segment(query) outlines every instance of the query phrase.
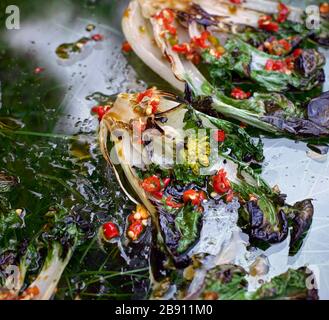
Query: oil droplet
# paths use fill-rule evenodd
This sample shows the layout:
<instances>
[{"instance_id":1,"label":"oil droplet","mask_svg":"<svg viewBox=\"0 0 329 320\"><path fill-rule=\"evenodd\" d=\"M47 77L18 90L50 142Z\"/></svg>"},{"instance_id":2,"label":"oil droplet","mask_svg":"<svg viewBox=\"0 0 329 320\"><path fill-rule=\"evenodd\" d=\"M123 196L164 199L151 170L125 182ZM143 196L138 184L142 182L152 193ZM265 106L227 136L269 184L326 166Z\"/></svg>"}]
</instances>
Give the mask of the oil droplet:
<instances>
[{"instance_id":1,"label":"oil droplet","mask_svg":"<svg viewBox=\"0 0 329 320\"><path fill-rule=\"evenodd\" d=\"M81 53L82 49L90 42L98 42L103 40L104 36L100 34L96 34L89 37L83 37L76 41L77 42L68 43L64 43L58 46L55 51L58 57L65 60L70 58L72 54L79 53Z\"/></svg>"},{"instance_id":2,"label":"oil droplet","mask_svg":"<svg viewBox=\"0 0 329 320\"><path fill-rule=\"evenodd\" d=\"M74 157L80 160L82 160L87 159L91 157L90 152L90 144L86 141L80 141L79 140L72 142L72 144L70 146L70 154Z\"/></svg>"},{"instance_id":3,"label":"oil droplet","mask_svg":"<svg viewBox=\"0 0 329 320\"><path fill-rule=\"evenodd\" d=\"M103 105L111 104L111 102L112 102L116 99L116 95L107 95L103 93L99 92L94 92L86 97L86 100L93 101L95 101L100 104Z\"/></svg>"},{"instance_id":4,"label":"oil droplet","mask_svg":"<svg viewBox=\"0 0 329 320\"><path fill-rule=\"evenodd\" d=\"M80 53L82 49L90 40L91 39L87 37L83 37L78 40L78 41L71 43L66 43L59 45L56 49L56 53L59 58L64 59L69 59L71 54L76 53Z\"/></svg>"},{"instance_id":5,"label":"oil droplet","mask_svg":"<svg viewBox=\"0 0 329 320\"><path fill-rule=\"evenodd\" d=\"M85 29L85 30L89 32L93 31L96 27L94 24L88 24Z\"/></svg>"}]
</instances>

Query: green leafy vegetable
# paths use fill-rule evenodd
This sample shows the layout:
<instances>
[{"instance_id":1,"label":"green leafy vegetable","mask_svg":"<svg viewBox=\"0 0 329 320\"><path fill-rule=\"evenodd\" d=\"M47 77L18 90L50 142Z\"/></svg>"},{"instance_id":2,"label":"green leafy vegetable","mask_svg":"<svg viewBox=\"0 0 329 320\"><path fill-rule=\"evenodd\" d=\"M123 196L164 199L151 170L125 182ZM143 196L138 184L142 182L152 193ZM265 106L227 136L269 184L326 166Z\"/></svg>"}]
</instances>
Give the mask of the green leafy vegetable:
<instances>
[{"instance_id":1,"label":"green leafy vegetable","mask_svg":"<svg viewBox=\"0 0 329 320\"><path fill-rule=\"evenodd\" d=\"M189 248L190 248L192 244L196 242L199 236L200 223L201 219L201 213L197 211L191 206L184 206L177 214L175 220L175 224L181 235L178 245L177 251L180 253L185 252Z\"/></svg>"},{"instance_id":2,"label":"green leafy vegetable","mask_svg":"<svg viewBox=\"0 0 329 320\"><path fill-rule=\"evenodd\" d=\"M303 300L318 300L318 293L317 287L313 273L305 267L302 267L296 270L290 269L287 272L275 277L269 282L262 285L255 293L251 295L251 299L274 299Z\"/></svg>"},{"instance_id":3,"label":"green leafy vegetable","mask_svg":"<svg viewBox=\"0 0 329 320\"><path fill-rule=\"evenodd\" d=\"M217 82L220 86L223 80L230 80L233 72L243 78L249 78L269 91L279 92L287 90L290 86L302 90L309 90L323 82L323 67L325 60L322 54L312 49L308 49L304 50L305 57L302 56L297 59L296 64L297 67L307 59L308 63L307 68L294 68L291 72L275 71L271 71L265 70L266 64L269 60L278 61L283 61L282 58L265 53L238 39L232 38L225 44L225 54L218 60L206 50L203 55L204 60L209 66L210 74L213 80Z\"/></svg>"},{"instance_id":4,"label":"green leafy vegetable","mask_svg":"<svg viewBox=\"0 0 329 320\"><path fill-rule=\"evenodd\" d=\"M202 293L198 296L202 299L221 300L275 300L279 299L288 300L318 300L318 291L313 272L305 267L302 267L296 270L290 269L286 272L275 277L263 284L254 292L248 292L248 283L246 279L247 272L240 267L233 265L220 265L208 271L203 286Z\"/></svg>"}]
</instances>

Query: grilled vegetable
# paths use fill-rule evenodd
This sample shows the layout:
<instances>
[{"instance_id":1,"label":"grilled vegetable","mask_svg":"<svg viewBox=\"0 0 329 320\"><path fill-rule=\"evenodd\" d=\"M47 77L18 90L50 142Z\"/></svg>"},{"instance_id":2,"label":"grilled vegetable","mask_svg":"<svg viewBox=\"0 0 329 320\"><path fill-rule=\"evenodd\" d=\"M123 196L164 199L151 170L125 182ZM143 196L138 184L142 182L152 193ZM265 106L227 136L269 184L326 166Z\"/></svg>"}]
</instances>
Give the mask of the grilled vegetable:
<instances>
[{"instance_id":1,"label":"grilled vegetable","mask_svg":"<svg viewBox=\"0 0 329 320\"><path fill-rule=\"evenodd\" d=\"M225 264L216 267L208 271L204 279L200 284L200 289L191 297L195 299L210 300L269 300L274 299L297 300L318 300L318 292L316 283L312 271L304 267L302 267L296 270L290 269L286 272L273 278L269 281L263 284L254 292L248 292L248 283L246 279L247 272L242 268L235 265Z\"/></svg>"},{"instance_id":2,"label":"grilled vegetable","mask_svg":"<svg viewBox=\"0 0 329 320\"><path fill-rule=\"evenodd\" d=\"M47 224L29 240L24 238L24 216L21 211L16 210L0 215L1 235L0 239L1 243L1 268L5 270L9 266L16 266L18 272L14 280L14 286L9 288L4 282L2 285L4 290L0 294L0 299L23 299L48 300L53 296L59 280L73 253L81 237L81 233L78 228L73 215L71 215L61 206L52 209L46 214L47 220ZM33 274L38 273L25 290L26 275L29 271ZM46 257L42 259L44 250L47 252Z\"/></svg>"},{"instance_id":3,"label":"grilled vegetable","mask_svg":"<svg viewBox=\"0 0 329 320\"><path fill-rule=\"evenodd\" d=\"M282 58L270 55L254 48L248 44L238 39L230 39L225 46L225 52L219 60L208 51L203 54L205 63L209 65L210 74L213 80L220 85L236 74L242 78L248 78L259 85L263 87L268 91L281 92L291 88L303 90L309 90L318 85L324 81L324 74L323 67L325 60L324 55L313 49L306 49L301 52L299 56L292 54L288 57ZM296 116L300 116L297 112Z\"/></svg>"},{"instance_id":4,"label":"grilled vegetable","mask_svg":"<svg viewBox=\"0 0 329 320\"><path fill-rule=\"evenodd\" d=\"M236 212L236 218L232 226L236 227L238 222L238 210L240 215L239 224L250 236L252 244L263 247L283 241L288 236L289 218L293 211L296 217L301 209L297 204L291 207L285 203L284 198L277 189L271 189L254 169L259 169L258 161L262 161L261 144L256 145L241 128L224 120L211 117L194 110L188 102L172 95L152 88L147 90L147 95L143 93L144 99L139 99L141 94L120 94L100 123L100 139L101 149L106 159L114 168L118 181L132 201L143 204L151 216L154 227L161 245L176 266L181 267L189 263L192 251L199 247L204 225L204 217L216 216L219 208L226 206ZM152 101L158 101L158 108L154 114L148 114L148 108ZM222 138L218 140L218 132L223 133ZM109 150L111 146L111 157Z\"/></svg>"},{"instance_id":5,"label":"grilled vegetable","mask_svg":"<svg viewBox=\"0 0 329 320\"><path fill-rule=\"evenodd\" d=\"M18 184L18 179L15 177L7 175L5 172L0 171L0 213L8 210L9 206L8 202L6 198L3 194L8 192L11 191L12 188Z\"/></svg>"},{"instance_id":6,"label":"grilled vegetable","mask_svg":"<svg viewBox=\"0 0 329 320\"><path fill-rule=\"evenodd\" d=\"M249 45L237 36L231 37L223 47L217 30L218 22L225 22L216 10L222 10L217 6L212 6L207 2L200 1L200 6L189 7L187 3L182 7L177 7L177 3L160 3L148 1L131 1L122 22L124 32L133 49L143 61L177 89L182 90L182 86L179 81L188 83L196 96L209 96L211 101L208 108L201 111L213 114L213 110L229 118L233 118L274 134L285 134L295 137L307 138L312 137L327 137L329 133L328 127L313 121L304 107L300 102L290 100L281 92L269 93L257 92L258 88L252 95L248 94L241 99L241 90L238 96L234 90L231 98L227 94L227 90L235 89L231 80L234 74L250 80L267 90L274 91L281 91L293 87L303 90L308 90L319 85L323 82L323 71L324 57L315 49L291 50L286 51L291 55L270 55ZM214 87L196 67L203 60L209 64L210 74L216 80ZM142 25L146 31L142 35L137 32L133 25ZM169 61L150 59L149 55L158 57L160 53ZM175 76L175 80L169 79L170 69ZM141 41L133 41L137 36ZM233 33L232 28L225 32ZM326 115L322 123L326 123ZM170 19L163 17L167 14ZM144 51L145 46L150 50ZM157 45L155 47L153 37Z\"/></svg>"}]
</instances>

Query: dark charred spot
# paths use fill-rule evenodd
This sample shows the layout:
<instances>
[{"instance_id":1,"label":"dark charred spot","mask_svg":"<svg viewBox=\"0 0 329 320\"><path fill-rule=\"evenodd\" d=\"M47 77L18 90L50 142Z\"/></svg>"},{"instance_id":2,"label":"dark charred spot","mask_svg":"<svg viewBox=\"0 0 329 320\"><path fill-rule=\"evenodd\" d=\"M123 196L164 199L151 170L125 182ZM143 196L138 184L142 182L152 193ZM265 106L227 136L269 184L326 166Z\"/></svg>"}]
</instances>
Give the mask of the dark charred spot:
<instances>
[{"instance_id":1,"label":"dark charred spot","mask_svg":"<svg viewBox=\"0 0 329 320\"><path fill-rule=\"evenodd\" d=\"M322 54L313 49L305 49L307 50L303 50L302 54L296 59L295 64L295 68L306 77L314 73L324 60L324 58Z\"/></svg>"},{"instance_id":2,"label":"dark charred spot","mask_svg":"<svg viewBox=\"0 0 329 320\"><path fill-rule=\"evenodd\" d=\"M317 124L324 127L329 128L329 92L325 92L318 97L311 100L308 105L307 108L308 119Z\"/></svg>"}]
</instances>

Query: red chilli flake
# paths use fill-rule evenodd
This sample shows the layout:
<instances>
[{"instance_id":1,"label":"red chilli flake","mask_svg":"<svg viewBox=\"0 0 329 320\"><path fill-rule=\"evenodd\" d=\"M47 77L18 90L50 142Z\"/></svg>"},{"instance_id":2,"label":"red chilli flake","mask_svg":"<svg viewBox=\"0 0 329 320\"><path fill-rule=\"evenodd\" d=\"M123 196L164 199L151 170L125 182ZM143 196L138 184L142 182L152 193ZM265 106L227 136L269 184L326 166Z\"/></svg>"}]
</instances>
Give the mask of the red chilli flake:
<instances>
[{"instance_id":1,"label":"red chilli flake","mask_svg":"<svg viewBox=\"0 0 329 320\"><path fill-rule=\"evenodd\" d=\"M98 115L98 120L101 121L105 114L110 110L110 106L106 105L107 106L96 106L91 109L91 110L93 113L97 113Z\"/></svg>"},{"instance_id":2,"label":"red chilli flake","mask_svg":"<svg viewBox=\"0 0 329 320\"><path fill-rule=\"evenodd\" d=\"M281 39L277 42L283 47L284 50L289 51L291 50L291 44L285 39Z\"/></svg>"},{"instance_id":3,"label":"red chilli flake","mask_svg":"<svg viewBox=\"0 0 329 320\"><path fill-rule=\"evenodd\" d=\"M242 88L236 87L234 88L233 88L231 92L231 96L236 99L241 100L248 99L251 95L251 93L250 92L246 92L241 89Z\"/></svg>"},{"instance_id":4,"label":"red chilli flake","mask_svg":"<svg viewBox=\"0 0 329 320\"><path fill-rule=\"evenodd\" d=\"M128 228L127 233L130 238L134 241L138 239L143 231L144 231L144 227L141 221L142 220L135 220Z\"/></svg>"},{"instance_id":5,"label":"red chilli flake","mask_svg":"<svg viewBox=\"0 0 329 320\"><path fill-rule=\"evenodd\" d=\"M122 43L122 51L126 53L127 53L132 51L132 47L131 46L128 42L129 41L126 41Z\"/></svg>"},{"instance_id":6,"label":"red chilli flake","mask_svg":"<svg viewBox=\"0 0 329 320\"><path fill-rule=\"evenodd\" d=\"M176 44L172 46L173 51L183 54L188 54L190 52L190 48L188 44L187 43L184 43L180 44Z\"/></svg>"},{"instance_id":7,"label":"red chilli flake","mask_svg":"<svg viewBox=\"0 0 329 320\"><path fill-rule=\"evenodd\" d=\"M162 19L164 24L169 24L173 22L175 18L175 12L170 9L163 9L154 17L157 19Z\"/></svg>"},{"instance_id":8,"label":"red chilli flake","mask_svg":"<svg viewBox=\"0 0 329 320\"><path fill-rule=\"evenodd\" d=\"M241 4L243 0L230 0L231 3L236 4Z\"/></svg>"},{"instance_id":9,"label":"red chilli flake","mask_svg":"<svg viewBox=\"0 0 329 320\"><path fill-rule=\"evenodd\" d=\"M153 193L158 192L161 190L161 186L160 179L156 176L154 175L144 179L142 183L142 187L146 192Z\"/></svg>"},{"instance_id":10,"label":"red chilli flake","mask_svg":"<svg viewBox=\"0 0 329 320\"><path fill-rule=\"evenodd\" d=\"M225 132L222 130L216 130L214 134L213 135L214 140L218 142L224 142L226 137Z\"/></svg>"},{"instance_id":11,"label":"red chilli flake","mask_svg":"<svg viewBox=\"0 0 329 320\"><path fill-rule=\"evenodd\" d=\"M210 46L206 44L206 42L208 39L210 35L209 31L203 31L200 36L196 37L195 36L192 40L192 43L196 46L204 49L209 47Z\"/></svg>"},{"instance_id":12,"label":"red chilli flake","mask_svg":"<svg viewBox=\"0 0 329 320\"><path fill-rule=\"evenodd\" d=\"M220 169L217 173L213 178L213 187L216 193L223 194L227 192L231 189L231 186L229 181L226 176L228 174L223 170L225 169Z\"/></svg>"},{"instance_id":13,"label":"red chilli flake","mask_svg":"<svg viewBox=\"0 0 329 320\"><path fill-rule=\"evenodd\" d=\"M286 66L286 65L283 61L279 60L268 59L265 65L265 70L268 71L272 71L285 72Z\"/></svg>"},{"instance_id":14,"label":"red chilli flake","mask_svg":"<svg viewBox=\"0 0 329 320\"><path fill-rule=\"evenodd\" d=\"M279 26L277 22L272 21L272 17L270 16L264 15L266 16L261 16L258 21L258 27L261 29L271 32L278 32L279 28Z\"/></svg>"},{"instance_id":15,"label":"red chilli flake","mask_svg":"<svg viewBox=\"0 0 329 320\"><path fill-rule=\"evenodd\" d=\"M163 182L163 188L166 188L169 184L171 180L171 178L167 177L168 178L164 178L162 182Z\"/></svg>"},{"instance_id":16,"label":"red chilli flake","mask_svg":"<svg viewBox=\"0 0 329 320\"><path fill-rule=\"evenodd\" d=\"M45 69L42 67L37 67L34 69L34 73L37 74L38 74L44 71Z\"/></svg>"},{"instance_id":17,"label":"red chilli flake","mask_svg":"<svg viewBox=\"0 0 329 320\"><path fill-rule=\"evenodd\" d=\"M290 11L288 7L284 4L280 2L278 5L278 14L277 21L278 23L282 23L286 21L288 16L290 13Z\"/></svg>"},{"instance_id":18,"label":"red chilli flake","mask_svg":"<svg viewBox=\"0 0 329 320\"><path fill-rule=\"evenodd\" d=\"M104 36L100 34L96 34L91 36L92 40L97 41L95 42L102 41L104 38Z\"/></svg>"},{"instance_id":19,"label":"red chilli flake","mask_svg":"<svg viewBox=\"0 0 329 320\"><path fill-rule=\"evenodd\" d=\"M112 222L108 222L103 224L103 231L104 235L107 240L110 240L114 238L119 236L120 234L118 229L116 225Z\"/></svg>"},{"instance_id":20,"label":"red chilli flake","mask_svg":"<svg viewBox=\"0 0 329 320\"><path fill-rule=\"evenodd\" d=\"M137 100L136 98L137 103L143 102L142 101L145 97L150 98L152 97L153 93L153 89L147 89L146 91L142 92L137 95Z\"/></svg>"},{"instance_id":21,"label":"red chilli flake","mask_svg":"<svg viewBox=\"0 0 329 320\"><path fill-rule=\"evenodd\" d=\"M302 54L303 50L299 48L298 48L294 50L292 54L294 57L295 58L297 58Z\"/></svg>"},{"instance_id":22,"label":"red chilli flake","mask_svg":"<svg viewBox=\"0 0 329 320\"><path fill-rule=\"evenodd\" d=\"M177 29L171 24L174 22L175 18L175 14L173 10L169 9L164 9L155 15L155 19L162 21L162 24L165 30L170 34L174 36L177 34Z\"/></svg>"},{"instance_id":23,"label":"red chilli flake","mask_svg":"<svg viewBox=\"0 0 329 320\"><path fill-rule=\"evenodd\" d=\"M202 200L202 198L200 198L200 196L199 192L192 189L188 189L190 190L186 190L183 194L183 199L184 203L186 203L190 202L195 206L199 206Z\"/></svg>"},{"instance_id":24,"label":"red chilli flake","mask_svg":"<svg viewBox=\"0 0 329 320\"><path fill-rule=\"evenodd\" d=\"M183 205L184 204L178 203L172 200L172 196L168 196L166 199L165 204L170 207L175 208L181 208Z\"/></svg>"}]
</instances>

